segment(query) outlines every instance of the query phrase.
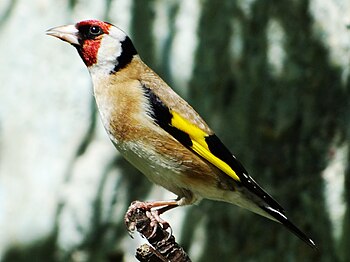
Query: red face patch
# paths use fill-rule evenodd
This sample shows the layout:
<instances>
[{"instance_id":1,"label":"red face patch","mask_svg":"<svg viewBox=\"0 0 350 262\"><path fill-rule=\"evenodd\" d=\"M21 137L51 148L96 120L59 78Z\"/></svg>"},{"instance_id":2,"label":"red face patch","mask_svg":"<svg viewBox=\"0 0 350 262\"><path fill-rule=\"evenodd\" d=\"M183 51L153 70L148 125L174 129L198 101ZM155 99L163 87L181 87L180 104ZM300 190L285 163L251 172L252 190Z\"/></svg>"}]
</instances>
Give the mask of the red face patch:
<instances>
[{"instance_id":1,"label":"red face patch","mask_svg":"<svg viewBox=\"0 0 350 262\"><path fill-rule=\"evenodd\" d=\"M101 39L96 39L92 40L85 40L83 43L81 53L82 58L85 63L87 67L91 66L97 62L97 54L101 43Z\"/></svg>"},{"instance_id":2,"label":"red face patch","mask_svg":"<svg viewBox=\"0 0 350 262\"><path fill-rule=\"evenodd\" d=\"M91 66L97 62L97 57L98 51L100 47L102 38L104 34L109 34L109 29L111 24L104 22L96 20L86 20L76 24L76 27L79 31L79 37L81 45L78 49L80 55L87 66Z\"/></svg>"},{"instance_id":3,"label":"red face patch","mask_svg":"<svg viewBox=\"0 0 350 262\"><path fill-rule=\"evenodd\" d=\"M109 33L109 29L111 25L109 23L97 20L85 20L76 24L76 28L79 29L80 27L87 26L98 26L102 29L105 34L107 34Z\"/></svg>"}]
</instances>

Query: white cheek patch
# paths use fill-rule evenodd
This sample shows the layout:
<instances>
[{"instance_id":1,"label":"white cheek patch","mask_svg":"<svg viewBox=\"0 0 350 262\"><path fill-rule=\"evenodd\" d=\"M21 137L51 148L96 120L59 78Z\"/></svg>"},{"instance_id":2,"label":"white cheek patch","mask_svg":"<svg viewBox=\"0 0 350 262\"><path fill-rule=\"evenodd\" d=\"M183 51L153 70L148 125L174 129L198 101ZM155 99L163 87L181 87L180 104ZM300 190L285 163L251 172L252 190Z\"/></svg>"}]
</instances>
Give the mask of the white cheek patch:
<instances>
[{"instance_id":1,"label":"white cheek patch","mask_svg":"<svg viewBox=\"0 0 350 262\"><path fill-rule=\"evenodd\" d=\"M124 32L115 27L111 27L109 34L104 35L101 40L100 47L97 54L97 63L90 67L90 72L92 73L105 74L109 74L115 67L118 63L117 59L122 53L122 47L121 42L125 40L127 36Z\"/></svg>"}]
</instances>

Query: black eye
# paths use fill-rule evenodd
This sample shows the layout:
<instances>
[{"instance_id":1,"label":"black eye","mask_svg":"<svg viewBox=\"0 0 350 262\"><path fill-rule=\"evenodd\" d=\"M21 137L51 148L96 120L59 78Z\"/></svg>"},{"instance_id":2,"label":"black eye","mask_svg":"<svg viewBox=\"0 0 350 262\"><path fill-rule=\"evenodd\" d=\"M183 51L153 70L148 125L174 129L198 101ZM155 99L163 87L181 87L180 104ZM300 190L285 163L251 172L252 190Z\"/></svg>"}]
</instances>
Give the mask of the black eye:
<instances>
[{"instance_id":1,"label":"black eye","mask_svg":"<svg viewBox=\"0 0 350 262\"><path fill-rule=\"evenodd\" d=\"M95 37L102 34L103 32L101 28L102 27L96 26L91 26L89 29L89 36L91 37Z\"/></svg>"}]
</instances>

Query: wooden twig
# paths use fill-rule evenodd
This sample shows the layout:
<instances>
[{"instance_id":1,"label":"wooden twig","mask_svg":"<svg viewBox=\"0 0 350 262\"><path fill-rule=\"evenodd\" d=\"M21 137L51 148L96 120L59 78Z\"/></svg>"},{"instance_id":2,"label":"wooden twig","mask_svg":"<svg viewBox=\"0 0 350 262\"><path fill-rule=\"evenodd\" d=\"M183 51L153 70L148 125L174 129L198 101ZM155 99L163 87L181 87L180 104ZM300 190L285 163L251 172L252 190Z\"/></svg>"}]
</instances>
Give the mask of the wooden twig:
<instances>
[{"instance_id":1,"label":"wooden twig","mask_svg":"<svg viewBox=\"0 0 350 262\"><path fill-rule=\"evenodd\" d=\"M135 257L141 262L166 262L167 260L164 256L154 249L154 248L147 244L142 244L136 251L136 255Z\"/></svg>"},{"instance_id":2,"label":"wooden twig","mask_svg":"<svg viewBox=\"0 0 350 262\"><path fill-rule=\"evenodd\" d=\"M179 244L175 242L175 237L171 234L164 228L158 224L156 225L156 229L154 234L152 235L154 228L151 224L151 219L148 217L146 212L150 211L143 208L137 208L131 211L133 212L128 211L125 217L125 223L130 233L136 230L144 237L145 237L151 246L145 244L139 247L136 252L136 257L139 261L144 262L163 262L167 261L186 262L190 262L191 260L183 249Z\"/></svg>"}]
</instances>

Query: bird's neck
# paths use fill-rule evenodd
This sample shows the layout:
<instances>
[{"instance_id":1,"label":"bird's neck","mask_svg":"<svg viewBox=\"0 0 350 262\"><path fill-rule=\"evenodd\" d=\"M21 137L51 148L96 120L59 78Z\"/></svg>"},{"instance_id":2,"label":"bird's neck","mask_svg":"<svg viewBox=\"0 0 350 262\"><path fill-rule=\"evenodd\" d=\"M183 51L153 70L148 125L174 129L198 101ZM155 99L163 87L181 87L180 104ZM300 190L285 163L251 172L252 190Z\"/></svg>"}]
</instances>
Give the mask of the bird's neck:
<instances>
[{"instance_id":1,"label":"bird's neck","mask_svg":"<svg viewBox=\"0 0 350 262\"><path fill-rule=\"evenodd\" d=\"M109 63L97 63L89 67L88 68L93 81L94 85L103 79L108 79L115 82L124 81L128 81L133 79L137 80L141 74L149 68L144 64L138 55L135 55L131 61L125 66L117 71L110 70L115 66Z\"/></svg>"},{"instance_id":2,"label":"bird's neck","mask_svg":"<svg viewBox=\"0 0 350 262\"><path fill-rule=\"evenodd\" d=\"M146 72L148 67L137 57L135 57L131 63L123 69L115 73L106 76L104 72L96 71L90 71L93 82L94 94L101 118L105 128L110 135L112 140L115 144L119 144L121 141L125 141L130 127L128 123L136 121L135 123L139 121L140 112L144 111L145 101L142 88L140 88L142 75ZM124 121L127 116L128 121Z\"/></svg>"}]
</instances>

